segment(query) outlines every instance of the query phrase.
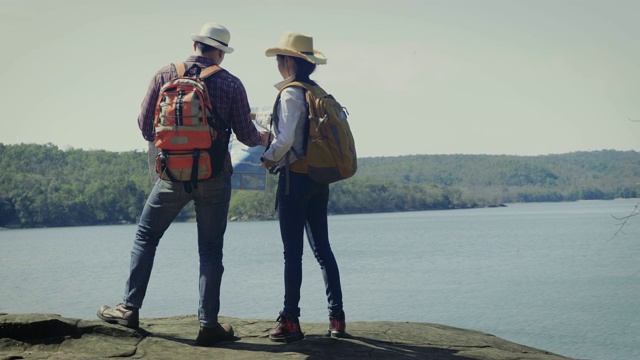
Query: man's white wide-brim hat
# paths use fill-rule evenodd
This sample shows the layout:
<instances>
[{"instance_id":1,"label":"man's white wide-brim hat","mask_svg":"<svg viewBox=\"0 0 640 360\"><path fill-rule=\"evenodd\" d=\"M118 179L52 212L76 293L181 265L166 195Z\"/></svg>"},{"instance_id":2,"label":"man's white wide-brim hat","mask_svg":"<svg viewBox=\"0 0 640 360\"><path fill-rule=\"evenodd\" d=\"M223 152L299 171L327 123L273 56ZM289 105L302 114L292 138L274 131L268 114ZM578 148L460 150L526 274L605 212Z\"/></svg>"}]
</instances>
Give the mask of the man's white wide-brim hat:
<instances>
[{"instance_id":1,"label":"man's white wide-brim hat","mask_svg":"<svg viewBox=\"0 0 640 360\"><path fill-rule=\"evenodd\" d=\"M268 57L279 55L284 55L302 58L316 65L326 64L327 60L323 53L313 48L313 39L309 36L294 32L284 32L281 37L278 46L266 50L265 55Z\"/></svg>"},{"instance_id":2,"label":"man's white wide-brim hat","mask_svg":"<svg viewBox=\"0 0 640 360\"><path fill-rule=\"evenodd\" d=\"M231 53L235 50L229 46L230 38L230 34L227 28L223 26L216 23L211 22L204 24L199 33L191 35L191 39L195 42L199 42L216 48L222 50L226 53Z\"/></svg>"}]
</instances>

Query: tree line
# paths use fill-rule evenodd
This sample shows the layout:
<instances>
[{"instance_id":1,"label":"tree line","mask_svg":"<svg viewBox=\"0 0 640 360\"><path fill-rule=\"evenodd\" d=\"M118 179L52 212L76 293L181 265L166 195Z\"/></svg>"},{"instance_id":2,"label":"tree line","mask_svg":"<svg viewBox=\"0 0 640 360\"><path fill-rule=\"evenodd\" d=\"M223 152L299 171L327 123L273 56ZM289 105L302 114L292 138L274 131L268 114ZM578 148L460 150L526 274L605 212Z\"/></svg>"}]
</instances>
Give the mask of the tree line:
<instances>
[{"instance_id":1,"label":"tree line","mask_svg":"<svg viewBox=\"0 0 640 360\"><path fill-rule=\"evenodd\" d=\"M598 151L539 156L480 155L418 155L360 158L358 173L352 178L331 185L329 212L333 214L435 210L495 206L515 202L567 201L639 197L640 157L637 151ZM44 227L136 223L152 185L148 174L147 153L142 151L112 152L100 150L60 149L53 144L40 145L36 144L0 145L0 227ZM277 217L274 207L277 178L268 174L267 191L234 191L228 216L233 220L266 219ZM195 218L194 208L190 204L181 213L176 221L189 221Z\"/></svg>"}]
</instances>

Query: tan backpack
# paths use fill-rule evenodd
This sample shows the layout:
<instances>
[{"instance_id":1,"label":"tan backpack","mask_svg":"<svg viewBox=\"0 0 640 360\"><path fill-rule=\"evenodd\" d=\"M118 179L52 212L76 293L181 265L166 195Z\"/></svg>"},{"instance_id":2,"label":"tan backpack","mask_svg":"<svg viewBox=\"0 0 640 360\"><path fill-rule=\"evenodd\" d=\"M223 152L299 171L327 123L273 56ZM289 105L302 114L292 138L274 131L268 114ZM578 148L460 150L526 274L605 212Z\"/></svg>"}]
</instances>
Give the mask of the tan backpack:
<instances>
[{"instance_id":1,"label":"tan backpack","mask_svg":"<svg viewBox=\"0 0 640 360\"><path fill-rule=\"evenodd\" d=\"M296 172L307 173L310 178L319 183L327 184L346 179L354 175L357 170L357 159L354 138L347 120L348 112L338 101L319 86L300 82L292 82L283 88L277 98L272 114L277 114L277 108L282 90L288 87L295 86L305 88L305 96L308 107L308 136L305 140L306 155L289 165L290 169Z\"/></svg>"}]
</instances>

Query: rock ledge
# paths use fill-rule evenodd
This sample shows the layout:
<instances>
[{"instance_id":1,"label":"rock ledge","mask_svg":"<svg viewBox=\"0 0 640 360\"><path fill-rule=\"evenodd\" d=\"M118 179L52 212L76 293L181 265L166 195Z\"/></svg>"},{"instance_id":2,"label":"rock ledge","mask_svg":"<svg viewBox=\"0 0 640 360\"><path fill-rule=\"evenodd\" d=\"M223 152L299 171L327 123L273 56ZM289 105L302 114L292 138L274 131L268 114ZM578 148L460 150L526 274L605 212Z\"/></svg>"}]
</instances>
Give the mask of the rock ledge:
<instances>
[{"instance_id":1,"label":"rock ledge","mask_svg":"<svg viewBox=\"0 0 640 360\"><path fill-rule=\"evenodd\" d=\"M109 358L152 359L219 359L224 360L247 359L341 359L401 359L454 360L472 359L493 360L530 360L539 359L560 360L569 358L504 340L486 333L427 323L393 322L347 322L348 338L334 339L326 336L326 323L301 323L306 337L303 341L287 344L269 342L268 331L275 325L273 320L255 320L220 317L220 321L231 323L234 327L237 337L235 341L224 342L213 348L195 347L195 340L199 325L196 316L182 316L166 318L142 319L140 329L134 330L100 321L65 318L55 314L0 314L0 360L29 359L100 359Z\"/></svg>"}]
</instances>

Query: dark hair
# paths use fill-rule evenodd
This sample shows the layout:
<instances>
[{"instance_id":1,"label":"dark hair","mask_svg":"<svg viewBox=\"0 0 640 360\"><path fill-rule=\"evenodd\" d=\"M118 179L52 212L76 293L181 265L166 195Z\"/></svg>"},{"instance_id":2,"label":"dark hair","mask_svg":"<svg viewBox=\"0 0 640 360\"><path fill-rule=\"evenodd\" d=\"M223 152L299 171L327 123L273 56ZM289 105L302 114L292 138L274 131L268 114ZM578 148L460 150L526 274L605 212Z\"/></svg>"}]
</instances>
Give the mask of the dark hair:
<instances>
[{"instance_id":1,"label":"dark hair","mask_svg":"<svg viewBox=\"0 0 640 360\"><path fill-rule=\"evenodd\" d=\"M197 49L203 54L209 51L215 50L219 50L218 49L214 47L200 42L196 42Z\"/></svg>"},{"instance_id":2,"label":"dark hair","mask_svg":"<svg viewBox=\"0 0 640 360\"><path fill-rule=\"evenodd\" d=\"M291 56L286 56L293 60L296 65L297 70L294 79L296 81L308 83L315 86L318 84L316 82L310 79L310 75L315 71L317 65L306 60L302 58ZM278 60L284 59L285 55L277 55Z\"/></svg>"}]
</instances>

